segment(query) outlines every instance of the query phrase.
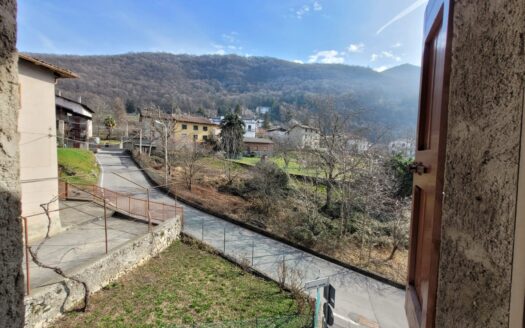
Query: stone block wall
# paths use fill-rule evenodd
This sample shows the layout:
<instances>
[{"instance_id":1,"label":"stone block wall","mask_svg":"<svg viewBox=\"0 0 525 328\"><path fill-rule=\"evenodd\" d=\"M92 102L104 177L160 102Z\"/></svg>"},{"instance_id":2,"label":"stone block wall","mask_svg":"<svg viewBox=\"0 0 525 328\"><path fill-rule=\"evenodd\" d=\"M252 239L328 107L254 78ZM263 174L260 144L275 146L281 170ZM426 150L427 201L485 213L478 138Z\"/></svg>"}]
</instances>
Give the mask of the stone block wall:
<instances>
[{"instance_id":1,"label":"stone block wall","mask_svg":"<svg viewBox=\"0 0 525 328\"><path fill-rule=\"evenodd\" d=\"M1 0L0 5L0 301L0 327L21 327L24 323L24 309L23 305L24 279L21 267L23 255L22 232L20 220L20 197L18 136L17 127L19 104L18 71L17 67L18 57L16 51L16 18L17 4L16 0Z\"/></svg>"}]
</instances>

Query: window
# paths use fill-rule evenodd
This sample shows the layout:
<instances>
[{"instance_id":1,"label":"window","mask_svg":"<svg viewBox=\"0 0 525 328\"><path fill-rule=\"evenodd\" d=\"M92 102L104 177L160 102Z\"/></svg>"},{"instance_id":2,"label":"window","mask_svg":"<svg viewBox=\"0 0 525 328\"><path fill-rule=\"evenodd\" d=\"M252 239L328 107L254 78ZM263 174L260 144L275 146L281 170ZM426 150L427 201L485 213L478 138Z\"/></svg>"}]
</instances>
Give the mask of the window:
<instances>
[{"instance_id":1,"label":"window","mask_svg":"<svg viewBox=\"0 0 525 328\"><path fill-rule=\"evenodd\" d=\"M208 127L206 126L204 126L203 129L203 131L208 131Z\"/></svg>"},{"instance_id":2,"label":"window","mask_svg":"<svg viewBox=\"0 0 525 328\"><path fill-rule=\"evenodd\" d=\"M198 140L198 135L193 135L193 140L196 141Z\"/></svg>"},{"instance_id":3,"label":"window","mask_svg":"<svg viewBox=\"0 0 525 328\"><path fill-rule=\"evenodd\" d=\"M182 124L182 129L185 130L187 129L187 125L186 124Z\"/></svg>"},{"instance_id":4,"label":"window","mask_svg":"<svg viewBox=\"0 0 525 328\"><path fill-rule=\"evenodd\" d=\"M252 126L250 125L248 125L248 131L251 131L252 130Z\"/></svg>"},{"instance_id":5,"label":"window","mask_svg":"<svg viewBox=\"0 0 525 328\"><path fill-rule=\"evenodd\" d=\"M194 131L198 131L198 125L193 125L193 129Z\"/></svg>"},{"instance_id":6,"label":"window","mask_svg":"<svg viewBox=\"0 0 525 328\"><path fill-rule=\"evenodd\" d=\"M208 136L206 135L204 135L203 138L204 141L207 141L208 140Z\"/></svg>"}]
</instances>

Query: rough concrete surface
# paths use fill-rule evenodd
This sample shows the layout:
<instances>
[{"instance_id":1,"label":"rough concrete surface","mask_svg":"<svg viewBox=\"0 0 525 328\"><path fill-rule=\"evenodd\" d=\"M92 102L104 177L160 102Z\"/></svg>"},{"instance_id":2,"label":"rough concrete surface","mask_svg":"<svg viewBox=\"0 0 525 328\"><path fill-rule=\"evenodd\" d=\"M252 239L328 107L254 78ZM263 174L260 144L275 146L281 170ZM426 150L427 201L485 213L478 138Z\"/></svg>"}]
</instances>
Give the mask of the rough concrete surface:
<instances>
[{"instance_id":1,"label":"rough concrete surface","mask_svg":"<svg viewBox=\"0 0 525 328\"><path fill-rule=\"evenodd\" d=\"M524 44L525 22L525 1L519 0L495 1L459 0L454 3L453 30L445 173L441 248L436 317L436 327L508 327L514 231L523 104L523 80L525 68Z\"/></svg>"},{"instance_id":2,"label":"rough concrete surface","mask_svg":"<svg viewBox=\"0 0 525 328\"><path fill-rule=\"evenodd\" d=\"M158 254L180 237L181 227L181 221L179 217L167 221L155 227L151 233L147 233L133 239L111 251L106 255L94 260L83 266L79 267L69 274L87 283L90 292L96 292L125 273ZM26 297L25 302L26 310L25 327L37 328L46 326L67 311L72 310L83 301L84 290L81 284L69 280L60 282L33 290L30 296Z\"/></svg>"},{"instance_id":3,"label":"rough concrete surface","mask_svg":"<svg viewBox=\"0 0 525 328\"><path fill-rule=\"evenodd\" d=\"M61 219L69 224L66 230L47 239L42 242L29 243L33 250L38 249L38 258L42 263L59 268L68 274L105 255L104 208L91 202L67 201L61 201ZM146 234L149 226L143 222L139 222L125 218L108 216L107 221L108 249L110 251L137 237ZM31 289L53 284L65 279L52 270L40 267L31 260L30 265L30 285Z\"/></svg>"},{"instance_id":4,"label":"rough concrete surface","mask_svg":"<svg viewBox=\"0 0 525 328\"><path fill-rule=\"evenodd\" d=\"M16 0L2 0L0 4L0 301L0 327L23 327L23 276L21 268L22 254L22 233L20 221L20 198L18 136L17 126L19 103L17 67L18 58L16 52L16 15L17 5Z\"/></svg>"}]
</instances>

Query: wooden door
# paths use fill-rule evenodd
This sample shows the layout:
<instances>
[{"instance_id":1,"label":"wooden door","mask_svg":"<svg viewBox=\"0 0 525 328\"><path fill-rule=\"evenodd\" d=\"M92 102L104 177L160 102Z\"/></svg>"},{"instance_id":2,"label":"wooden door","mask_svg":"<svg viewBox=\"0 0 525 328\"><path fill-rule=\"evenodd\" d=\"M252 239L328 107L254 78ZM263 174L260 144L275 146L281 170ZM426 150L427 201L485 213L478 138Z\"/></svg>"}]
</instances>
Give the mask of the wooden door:
<instances>
[{"instance_id":1,"label":"wooden door","mask_svg":"<svg viewBox=\"0 0 525 328\"><path fill-rule=\"evenodd\" d=\"M449 58L450 34L449 21L451 17L452 0L431 0L427 6L425 16L421 87L415 160L412 170L414 175L413 208L410 233L409 268L405 307L410 327L434 327L436 296L438 279L441 221L441 211L443 195L443 179L448 98Z\"/></svg>"}]
</instances>

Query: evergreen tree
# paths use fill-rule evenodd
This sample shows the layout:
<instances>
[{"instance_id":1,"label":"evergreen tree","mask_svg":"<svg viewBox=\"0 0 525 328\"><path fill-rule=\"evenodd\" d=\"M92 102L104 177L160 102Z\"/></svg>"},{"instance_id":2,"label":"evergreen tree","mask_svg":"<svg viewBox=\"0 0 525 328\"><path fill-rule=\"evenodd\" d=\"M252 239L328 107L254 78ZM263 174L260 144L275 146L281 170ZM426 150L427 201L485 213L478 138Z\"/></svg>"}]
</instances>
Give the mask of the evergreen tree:
<instances>
[{"instance_id":1,"label":"evergreen tree","mask_svg":"<svg viewBox=\"0 0 525 328\"><path fill-rule=\"evenodd\" d=\"M242 114L242 109L240 105L238 103L235 107L234 113L238 115L239 116L243 115Z\"/></svg>"},{"instance_id":2,"label":"evergreen tree","mask_svg":"<svg viewBox=\"0 0 525 328\"><path fill-rule=\"evenodd\" d=\"M269 129L270 127L270 121L269 114L267 111L264 115L263 128L265 129Z\"/></svg>"},{"instance_id":3,"label":"evergreen tree","mask_svg":"<svg viewBox=\"0 0 525 328\"><path fill-rule=\"evenodd\" d=\"M221 130L220 134L221 140L221 147L225 152L227 158L237 158L240 154L242 150L243 143L244 127L244 123L241 119L239 115L232 113L228 113L225 117L221 124Z\"/></svg>"}]
</instances>

